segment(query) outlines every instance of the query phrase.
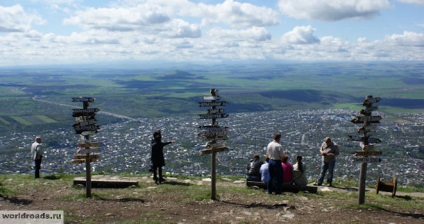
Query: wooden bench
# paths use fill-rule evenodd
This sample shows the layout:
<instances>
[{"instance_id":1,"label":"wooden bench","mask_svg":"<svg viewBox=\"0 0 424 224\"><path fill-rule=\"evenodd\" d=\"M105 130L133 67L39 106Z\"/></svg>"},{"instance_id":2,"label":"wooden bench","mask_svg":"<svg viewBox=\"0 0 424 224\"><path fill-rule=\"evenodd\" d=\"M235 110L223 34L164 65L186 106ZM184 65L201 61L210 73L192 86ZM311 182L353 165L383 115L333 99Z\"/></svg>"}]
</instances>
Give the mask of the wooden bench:
<instances>
[{"instance_id":1,"label":"wooden bench","mask_svg":"<svg viewBox=\"0 0 424 224\"><path fill-rule=\"evenodd\" d=\"M300 191L306 191L312 193L317 193L317 189L319 189L315 186L306 186L290 185L283 185L282 187L282 191L285 192L292 192L296 193ZM249 187L253 187L255 186L264 189L266 189L266 185L264 182L258 181L246 180L246 185Z\"/></svg>"},{"instance_id":2,"label":"wooden bench","mask_svg":"<svg viewBox=\"0 0 424 224\"><path fill-rule=\"evenodd\" d=\"M139 186L137 180L114 179L100 178L102 179L92 178L91 180L91 184L92 188L125 188L133 186ZM85 186L86 184L86 180L85 178L77 177L78 178L74 178L73 183L75 185L81 185Z\"/></svg>"},{"instance_id":3,"label":"wooden bench","mask_svg":"<svg viewBox=\"0 0 424 224\"><path fill-rule=\"evenodd\" d=\"M378 177L376 184L376 194L378 194L380 190L381 191L388 192L392 192L392 197L394 197L396 193L397 185L397 178L395 177L393 178L393 182L384 182L380 181L380 177Z\"/></svg>"}]
</instances>

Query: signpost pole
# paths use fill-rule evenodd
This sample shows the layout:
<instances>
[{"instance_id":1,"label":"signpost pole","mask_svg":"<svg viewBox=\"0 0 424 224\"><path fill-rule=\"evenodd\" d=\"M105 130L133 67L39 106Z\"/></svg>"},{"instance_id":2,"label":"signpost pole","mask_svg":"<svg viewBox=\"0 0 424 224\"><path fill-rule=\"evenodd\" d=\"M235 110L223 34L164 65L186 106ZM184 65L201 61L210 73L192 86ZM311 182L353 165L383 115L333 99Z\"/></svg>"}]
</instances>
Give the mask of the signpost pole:
<instances>
[{"instance_id":1,"label":"signpost pole","mask_svg":"<svg viewBox=\"0 0 424 224\"><path fill-rule=\"evenodd\" d=\"M367 166L367 162L362 162L360 171L360 175L359 179L360 179L359 191L358 204L364 204L365 202L365 186L366 178Z\"/></svg>"},{"instance_id":2,"label":"signpost pole","mask_svg":"<svg viewBox=\"0 0 424 224\"><path fill-rule=\"evenodd\" d=\"M211 163L212 164L211 171L211 200L215 200L217 199L216 196L216 154L217 152L213 150L212 152L211 159L212 160ZM217 125L216 118L212 118L212 126L216 126ZM212 106L211 108L212 110L216 109L216 106ZM212 100L212 102L215 102L215 100Z\"/></svg>"},{"instance_id":3,"label":"signpost pole","mask_svg":"<svg viewBox=\"0 0 424 224\"><path fill-rule=\"evenodd\" d=\"M86 168L86 196L87 198L91 198L91 165L90 160L91 160L89 152L87 152L86 155L86 162L85 160ZM83 109L88 109L89 102L85 101L83 103ZM83 137L87 140L89 140L90 135L87 135Z\"/></svg>"},{"instance_id":4,"label":"signpost pole","mask_svg":"<svg viewBox=\"0 0 424 224\"><path fill-rule=\"evenodd\" d=\"M207 149L201 151L201 154L212 154L211 157L211 200L217 200L216 189L216 174L217 152L224 151L229 148L225 147L222 141L223 140L227 139L227 127L219 127L217 120L219 118L227 118L228 114L224 113L223 109L216 108L220 106L225 106L229 104L224 101L219 101L220 97L217 89L211 89L211 96L204 96L202 100L209 100L205 102L199 102L201 107L210 107L207 114L199 114L201 119L211 119L212 121L210 126L200 126L199 128L202 130L198 135L210 141L206 145Z\"/></svg>"},{"instance_id":5,"label":"signpost pole","mask_svg":"<svg viewBox=\"0 0 424 224\"><path fill-rule=\"evenodd\" d=\"M365 202L365 191L366 179L367 165L367 161L363 161L361 164L360 174L359 181L358 203L359 204L364 204ZM366 132L364 132L363 136L363 145L368 145L368 139L366 136ZM363 126L365 130L368 125L368 122L364 122L364 124ZM369 156L367 155L363 156L366 158Z\"/></svg>"},{"instance_id":6,"label":"signpost pole","mask_svg":"<svg viewBox=\"0 0 424 224\"><path fill-rule=\"evenodd\" d=\"M369 145L369 143L380 143L381 141L375 138L371 138L369 133L374 129L371 127L371 123L378 123L383 118L380 116L372 116L372 111L379 109L377 106L373 106L372 104L380 101L379 97L373 98L371 95L366 97L366 98L363 102L364 109L359 112L363 115L357 116L351 120L352 123L359 124L363 123L363 128L358 129L358 133L362 133L364 137L357 138L350 136L350 139L356 141L361 141L363 151L356 151L354 161L361 161L361 164L359 180L358 204L365 204L365 187L367 167L367 162L378 162L382 160L378 158L369 157L369 156L380 155L382 152L373 150L373 145ZM357 156L363 156L361 157L355 157Z\"/></svg>"},{"instance_id":7,"label":"signpost pole","mask_svg":"<svg viewBox=\"0 0 424 224\"><path fill-rule=\"evenodd\" d=\"M96 161L99 157L99 155L91 154L93 152L97 152L100 150L97 148L91 148L91 146L98 146L100 143L93 142L89 142L90 138L90 133L97 133L97 129L99 128L99 125L96 125L95 113L100 110L97 108L89 108L89 104L95 102L95 99L91 97L73 97L72 102L83 102L83 109L73 109L73 117L75 117L78 123L74 124L75 134L80 134L82 142L77 145L83 149L77 151L84 155L75 155L73 163L85 163L86 167L86 197L91 198L92 196L91 191L92 187L91 174L91 162Z\"/></svg>"}]
</instances>

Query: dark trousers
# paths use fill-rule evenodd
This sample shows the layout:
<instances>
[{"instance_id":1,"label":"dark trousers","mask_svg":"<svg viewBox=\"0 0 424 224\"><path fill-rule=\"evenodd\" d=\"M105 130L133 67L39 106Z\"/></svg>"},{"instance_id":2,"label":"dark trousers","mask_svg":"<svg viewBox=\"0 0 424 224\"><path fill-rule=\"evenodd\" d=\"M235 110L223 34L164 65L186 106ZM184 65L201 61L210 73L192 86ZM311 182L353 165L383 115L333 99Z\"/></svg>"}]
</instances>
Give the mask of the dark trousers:
<instances>
[{"instance_id":1,"label":"dark trousers","mask_svg":"<svg viewBox=\"0 0 424 224\"><path fill-rule=\"evenodd\" d=\"M41 158L39 159L34 160L35 164L35 178L40 178L40 172L42 159Z\"/></svg>"},{"instance_id":2,"label":"dark trousers","mask_svg":"<svg viewBox=\"0 0 424 224\"><path fill-rule=\"evenodd\" d=\"M269 169L270 179L268 183L267 184L267 193L272 194L270 193L275 192L277 194L281 194L282 192L282 183L283 171L282 167L281 160L271 160L270 158L269 163Z\"/></svg>"},{"instance_id":3,"label":"dark trousers","mask_svg":"<svg viewBox=\"0 0 424 224\"><path fill-rule=\"evenodd\" d=\"M154 173L153 171L154 176L153 178L156 183L158 182L161 183L163 179L162 172L162 166L153 166L153 169ZM159 175L159 179L158 177Z\"/></svg>"}]
</instances>

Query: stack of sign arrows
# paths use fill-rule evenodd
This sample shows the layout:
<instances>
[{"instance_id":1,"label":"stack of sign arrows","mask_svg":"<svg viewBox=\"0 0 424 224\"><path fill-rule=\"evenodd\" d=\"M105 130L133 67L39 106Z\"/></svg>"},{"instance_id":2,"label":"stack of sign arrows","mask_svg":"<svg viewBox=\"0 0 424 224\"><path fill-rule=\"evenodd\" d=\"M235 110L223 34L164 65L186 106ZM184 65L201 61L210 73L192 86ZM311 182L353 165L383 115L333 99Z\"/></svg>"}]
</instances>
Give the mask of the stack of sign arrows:
<instances>
[{"instance_id":1,"label":"stack of sign arrows","mask_svg":"<svg viewBox=\"0 0 424 224\"><path fill-rule=\"evenodd\" d=\"M83 109L73 109L73 112L72 116L75 117L77 122L73 126L75 133L81 135L81 141L78 145L78 154L74 158L73 163L85 163L87 158L91 162L96 162L100 155L91 154L91 153L100 152L100 148L98 146L101 144L97 142L90 142L90 135L96 134L100 126L96 124L96 120L95 118L96 112L101 111L97 108L89 108L89 103L95 103L95 99L91 97L73 97L72 102L83 102Z\"/></svg>"},{"instance_id":2,"label":"stack of sign arrows","mask_svg":"<svg viewBox=\"0 0 424 224\"><path fill-rule=\"evenodd\" d=\"M198 134L198 136L209 142L206 145L206 149L200 151L202 155L205 154L210 154L214 152L218 152L225 151L228 149L224 144L222 140L226 140L228 132L228 127L222 127L218 125L217 119L222 118L227 118L229 115L224 112L224 109L218 107L222 106L226 106L229 104L224 101L220 101L221 98L218 94L218 89L211 89L211 96L203 96L203 102L199 102L199 107L210 107L207 114L200 114L200 119L212 119L211 125L207 125L199 126L200 131Z\"/></svg>"},{"instance_id":3,"label":"stack of sign arrows","mask_svg":"<svg viewBox=\"0 0 424 224\"><path fill-rule=\"evenodd\" d=\"M369 145L375 143L381 143L380 139L371 137L371 133L375 132L375 126L372 126L372 124L379 123L382 118L381 116L373 116L371 113L379 108L377 106L373 106L373 103L376 103L380 101L380 97L373 98L372 96L367 96L362 105L366 108L360 111L360 115L351 120L352 123L357 124L363 124L363 126L358 129L358 133L362 134L362 136L349 136L350 139L354 141L360 141L361 143L362 150L355 151L355 155L354 160L356 162L364 162L368 163L373 162L380 162L382 159L374 157L368 157L370 156L377 156L381 155L381 151L374 150L374 145Z\"/></svg>"}]
</instances>

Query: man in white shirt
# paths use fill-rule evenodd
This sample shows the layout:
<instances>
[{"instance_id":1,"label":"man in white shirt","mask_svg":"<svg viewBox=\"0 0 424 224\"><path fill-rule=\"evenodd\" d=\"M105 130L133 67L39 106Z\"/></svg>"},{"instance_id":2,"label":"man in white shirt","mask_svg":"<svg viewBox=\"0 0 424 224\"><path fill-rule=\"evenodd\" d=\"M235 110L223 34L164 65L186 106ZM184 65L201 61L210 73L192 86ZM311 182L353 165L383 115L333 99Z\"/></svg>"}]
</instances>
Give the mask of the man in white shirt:
<instances>
[{"instance_id":1,"label":"man in white shirt","mask_svg":"<svg viewBox=\"0 0 424 224\"><path fill-rule=\"evenodd\" d=\"M267 152L266 155L268 156L269 160L269 169L270 179L267 184L267 193L271 195L273 191L276 194L281 194L282 192L282 183L283 171L281 163L282 163L282 158L287 155L286 154L283 150L282 146L280 143L281 138L281 134L279 133L275 133L274 136L274 140L268 144L267 148Z\"/></svg>"},{"instance_id":2,"label":"man in white shirt","mask_svg":"<svg viewBox=\"0 0 424 224\"><path fill-rule=\"evenodd\" d=\"M31 159L34 160L35 166L35 178L39 178L40 176L39 171L40 173L41 164L43 156L42 145L41 143L42 141L41 137L36 137L34 143L32 143L31 148Z\"/></svg>"}]
</instances>

